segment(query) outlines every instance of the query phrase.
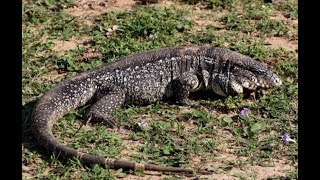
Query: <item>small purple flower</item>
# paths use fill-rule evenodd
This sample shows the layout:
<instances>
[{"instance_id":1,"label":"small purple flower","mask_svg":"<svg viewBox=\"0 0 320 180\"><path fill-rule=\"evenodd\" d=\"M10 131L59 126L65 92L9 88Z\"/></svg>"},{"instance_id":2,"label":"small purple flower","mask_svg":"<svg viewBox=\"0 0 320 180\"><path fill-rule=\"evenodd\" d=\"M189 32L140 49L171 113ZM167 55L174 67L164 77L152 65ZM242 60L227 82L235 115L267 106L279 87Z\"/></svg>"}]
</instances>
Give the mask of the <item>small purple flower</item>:
<instances>
[{"instance_id":1,"label":"small purple flower","mask_svg":"<svg viewBox=\"0 0 320 180\"><path fill-rule=\"evenodd\" d=\"M288 139L290 138L288 134L286 132L283 137L283 139L284 143L288 143Z\"/></svg>"},{"instance_id":2,"label":"small purple flower","mask_svg":"<svg viewBox=\"0 0 320 180\"><path fill-rule=\"evenodd\" d=\"M146 121L142 121L137 123L139 125L137 126L143 127L147 126L147 122Z\"/></svg>"},{"instance_id":3,"label":"small purple flower","mask_svg":"<svg viewBox=\"0 0 320 180\"><path fill-rule=\"evenodd\" d=\"M241 110L241 115L244 116L248 116L250 110L247 108L243 108L243 110Z\"/></svg>"},{"instance_id":4,"label":"small purple flower","mask_svg":"<svg viewBox=\"0 0 320 180\"><path fill-rule=\"evenodd\" d=\"M283 140L286 145L288 142L292 142L296 143L296 141L295 140L290 138L290 137L286 132L283 137Z\"/></svg>"}]
</instances>

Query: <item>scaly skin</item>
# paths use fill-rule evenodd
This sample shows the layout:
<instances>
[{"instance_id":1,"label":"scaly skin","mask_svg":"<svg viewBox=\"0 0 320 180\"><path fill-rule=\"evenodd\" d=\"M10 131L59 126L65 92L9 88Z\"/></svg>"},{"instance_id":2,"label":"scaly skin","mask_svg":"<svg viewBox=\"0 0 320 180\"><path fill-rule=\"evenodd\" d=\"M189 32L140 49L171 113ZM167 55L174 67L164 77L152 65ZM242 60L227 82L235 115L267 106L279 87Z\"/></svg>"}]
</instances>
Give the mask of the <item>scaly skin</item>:
<instances>
[{"instance_id":1,"label":"scaly skin","mask_svg":"<svg viewBox=\"0 0 320 180\"><path fill-rule=\"evenodd\" d=\"M101 121L107 124L111 127L115 127L117 123L110 114L121 107L125 104L133 104L137 105L148 104L161 100L169 98L174 98L183 105L196 105L196 103L188 99L189 92L195 92L201 90L213 91L218 94L224 96L243 92L243 88L255 90L257 87L268 88L274 87L282 85L280 78L276 75L264 64L256 61L247 56L226 49L211 47L176 47L172 48L166 48L144 52L120 59L116 61L80 74L61 83L46 93L37 103L33 111L31 121L33 131L38 142L48 150L60 156L69 158L76 157L83 163L105 165L115 169L121 168L135 170L144 170L168 172L193 173L193 169L189 169L174 167L165 167L146 164L135 163L121 160L115 160L83 153L69 147L57 141L52 133L53 124L70 110L75 109L88 103L93 103L88 114L88 120Z\"/></svg>"}]
</instances>

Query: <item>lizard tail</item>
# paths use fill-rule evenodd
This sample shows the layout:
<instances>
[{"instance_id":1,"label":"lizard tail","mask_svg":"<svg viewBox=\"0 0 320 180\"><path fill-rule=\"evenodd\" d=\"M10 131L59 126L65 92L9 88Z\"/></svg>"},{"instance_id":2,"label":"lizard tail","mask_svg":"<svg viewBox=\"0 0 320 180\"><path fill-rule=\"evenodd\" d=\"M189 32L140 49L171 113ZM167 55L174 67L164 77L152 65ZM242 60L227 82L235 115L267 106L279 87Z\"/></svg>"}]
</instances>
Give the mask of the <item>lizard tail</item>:
<instances>
[{"instance_id":1,"label":"lizard tail","mask_svg":"<svg viewBox=\"0 0 320 180\"><path fill-rule=\"evenodd\" d=\"M53 134L45 129L39 129L36 137L38 141L42 145L47 149L54 152L58 157L71 158L77 158L84 164L98 164L106 166L112 169L119 169L121 168L125 170L130 170L137 171L135 170L145 171L143 170L149 171L172 172L177 173L194 174L192 173L205 174L211 174L208 172L202 171L196 172L191 169L175 167L167 167L155 165L138 163L123 160L119 160L107 158L100 156L91 155L86 153L83 153L67 146L59 142L53 135Z\"/></svg>"},{"instance_id":2,"label":"lizard tail","mask_svg":"<svg viewBox=\"0 0 320 180\"><path fill-rule=\"evenodd\" d=\"M106 166L112 169L119 169L121 168L125 170L144 170L151 171L172 172L190 174L195 173L193 170L184 168L174 167L164 167L155 165L136 163L128 161L105 158L106 157L92 155L78 151L58 141L54 136L52 132L52 128L55 121L59 119L70 110L78 107L84 104L88 100L86 99L81 102L77 102L65 101L66 98L62 97L60 92L65 89L63 85L52 90L47 94L42 97L37 103L32 113L31 124L34 136L40 145L44 147L49 151L53 152L59 159L60 157L67 158L77 158L84 164L98 164Z\"/></svg>"}]
</instances>

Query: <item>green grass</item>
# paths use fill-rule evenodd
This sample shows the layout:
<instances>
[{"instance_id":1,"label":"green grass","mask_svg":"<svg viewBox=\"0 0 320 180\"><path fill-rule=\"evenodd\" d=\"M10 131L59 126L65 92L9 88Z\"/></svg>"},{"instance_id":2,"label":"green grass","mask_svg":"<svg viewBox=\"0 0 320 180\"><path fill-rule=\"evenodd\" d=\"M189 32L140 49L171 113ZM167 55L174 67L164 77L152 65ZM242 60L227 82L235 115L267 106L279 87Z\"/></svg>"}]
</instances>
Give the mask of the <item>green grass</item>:
<instances>
[{"instance_id":1,"label":"green grass","mask_svg":"<svg viewBox=\"0 0 320 180\"><path fill-rule=\"evenodd\" d=\"M284 144L282 138L284 133L297 140L298 136L298 112L297 107L298 87L298 73L297 52L281 48L272 48L266 44L269 37L277 37L290 42L288 31L297 28L290 21L297 20L297 3L293 1L266 3L259 1L181 1L181 5L168 7L152 6L138 6L129 11L121 12L109 12L92 17L75 17L64 12L65 8L72 7L74 2L68 1L49 0L30 3L23 2L22 69L22 88L23 107L22 112L23 146L22 151L23 179L115 179L131 175L140 176L149 176L141 172L125 172L121 170L113 170L95 165L88 167L83 165L76 159L62 160L47 152L35 143L29 125L31 112L35 102L38 98L63 79L121 57L141 51L163 47L190 44L205 44L232 49L266 63L282 78L283 84L279 89L260 90L250 95L223 98L217 97L197 99L203 108L193 109L162 102L142 107L129 106L118 111L114 115L122 127L121 131L113 130L102 125L86 126L84 121L86 107L71 112L55 124L53 131L58 140L66 143L71 147L93 154L107 157L132 159L132 161L156 164L160 165L199 168L211 171L216 175L224 174L241 179L252 179L259 178L259 172L246 172L249 167L271 167L280 166L274 163L278 161L293 168L289 170L279 168L288 179L297 179L298 145L294 143ZM75 48L57 54L55 49L56 43L71 41L78 38L79 42ZM205 16L198 12L189 12L198 3L211 4L211 8L205 9ZM194 17L201 17L210 22L199 28ZM90 49L98 52L103 56L83 58ZM248 118L238 115L245 106L251 110ZM275 19L271 18L275 13L283 15L287 19ZM147 121L147 127L141 127L136 124L142 121ZM223 30L216 28L212 21L223 25ZM216 18L215 13L226 11L221 18ZM269 178L281 178L280 175L270 174ZM110 28L117 26L117 30L110 34ZM236 173L231 175L232 169L241 169ZM91 25L86 24L89 19Z\"/></svg>"}]
</instances>

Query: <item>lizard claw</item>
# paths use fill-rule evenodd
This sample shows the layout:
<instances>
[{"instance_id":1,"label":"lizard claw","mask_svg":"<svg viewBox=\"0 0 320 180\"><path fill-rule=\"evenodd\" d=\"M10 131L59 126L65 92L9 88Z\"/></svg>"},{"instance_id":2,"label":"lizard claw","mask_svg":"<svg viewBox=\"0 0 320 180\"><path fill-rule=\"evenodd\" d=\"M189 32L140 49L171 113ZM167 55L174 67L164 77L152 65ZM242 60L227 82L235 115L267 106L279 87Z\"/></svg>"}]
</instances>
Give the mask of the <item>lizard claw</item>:
<instances>
[{"instance_id":1,"label":"lizard claw","mask_svg":"<svg viewBox=\"0 0 320 180\"><path fill-rule=\"evenodd\" d=\"M90 114L87 121L87 124L91 121L102 123L107 125L111 128L119 127L118 126L118 124L113 118L109 117L104 117L99 115L91 114Z\"/></svg>"}]
</instances>

